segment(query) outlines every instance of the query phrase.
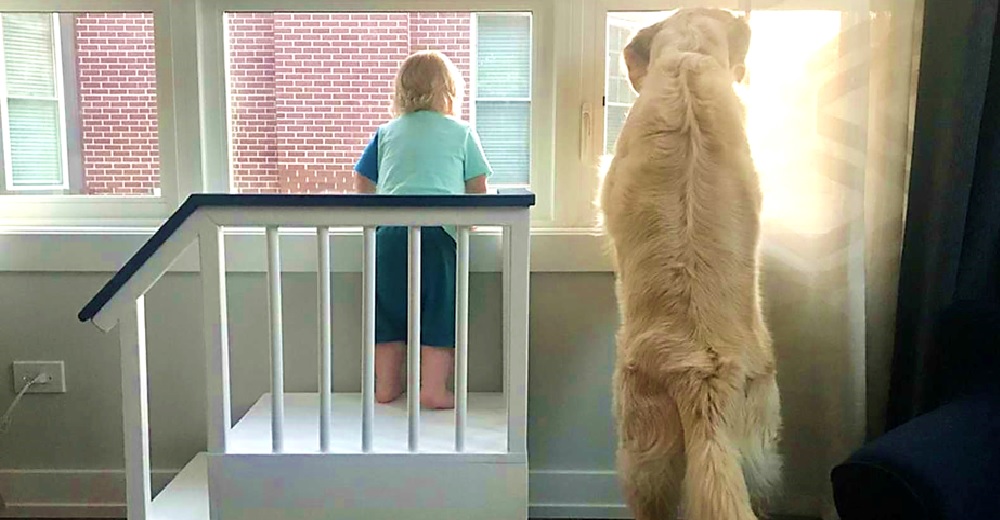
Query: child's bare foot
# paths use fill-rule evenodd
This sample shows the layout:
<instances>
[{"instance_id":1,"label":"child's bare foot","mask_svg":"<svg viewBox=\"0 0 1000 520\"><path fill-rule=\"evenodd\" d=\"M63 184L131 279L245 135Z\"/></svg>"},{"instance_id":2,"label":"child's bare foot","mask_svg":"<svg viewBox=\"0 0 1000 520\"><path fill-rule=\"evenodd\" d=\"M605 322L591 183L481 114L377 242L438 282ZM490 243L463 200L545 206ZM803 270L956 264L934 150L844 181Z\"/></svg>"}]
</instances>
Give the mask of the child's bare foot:
<instances>
[{"instance_id":1,"label":"child's bare foot","mask_svg":"<svg viewBox=\"0 0 1000 520\"><path fill-rule=\"evenodd\" d=\"M420 400L422 406L433 409L447 409L454 408L454 394L446 389L447 380L453 368L454 358L452 348L442 347L432 347L422 346L421 351L421 385Z\"/></svg>"},{"instance_id":2,"label":"child's bare foot","mask_svg":"<svg viewBox=\"0 0 1000 520\"><path fill-rule=\"evenodd\" d=\"M375 357L375 370L376 374L375 389L375 398L377 402L383 404L395 401L404 392L404 386L401 380L401 369L403 360L405 356L405 346L401 343L376 344Z\"/></svg>"},{"instance_id":3,"label":"child's bare foot","mask_svg":"<svg viewBox=\"0 0 1000 520\"><path fill-rule=\"evenodd\" d=\"M422 389L420 395L421 405L426 408L435 409L452 409L455 405L455 401L454 394L450 391L446 390L440 391L436 391L432 393Z\"/></svg>"},{"instance_id":4,"label":"child's bare foot","mask_svg":"<svg viewBox=\"0 0 1000 520\"><path fill-rule=\"evenodd\" d=\"M378 403L383 404L391 403L401 396L403 392L403 384L398 382L394 386L391 382L384 385L377 385L376 389L375 398Z\"/></svg>"}]
</instances>

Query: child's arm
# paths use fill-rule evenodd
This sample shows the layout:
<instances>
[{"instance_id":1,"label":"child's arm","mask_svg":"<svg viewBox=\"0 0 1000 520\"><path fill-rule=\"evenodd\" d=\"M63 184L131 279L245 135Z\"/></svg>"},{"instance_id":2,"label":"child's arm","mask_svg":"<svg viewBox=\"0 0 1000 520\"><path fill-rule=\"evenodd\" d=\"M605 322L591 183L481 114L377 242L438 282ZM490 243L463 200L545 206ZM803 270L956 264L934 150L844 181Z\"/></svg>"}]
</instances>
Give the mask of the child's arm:
<instances>
[{"instance_id":1,"label":"child's arm","mask_svg":"<svg viewBox=\"0 0 1000 520\"><path fill-rule=\"evenodd\" d=\"M377 189L376 184L366 177L362 175L355 175L355 192L363 194L372 194L376 193Z\"/></svg>"},{"instance_id":2,"label":"child's arm","mask_svg":"<svg viewBox=\"0 0 1000 520\"><path fill-rule=\"evenodd\" d=\"M377 131L373 137L366 146L354 169L356 173L355 180L355 192L365 194L373 194L377 192L378 172L378 148L378 134Z\"/></svg>"},{"instance_id":3,"label":"child's arm","mask_svg":"<svg viewBox=\"0 0 1000 520\"><path fill-rule=\"evenodd\" d=\"M465 164L464 168L465 190L466 194L483 194L487 193L487 180L493 173L492 169L486 157L478 135L474 130L470 128L466 138Z\"/></svg>"},{"instance_id":4,"label":"child's arm","mask_svg":"<svg viewBox=\"0 0 1000 520\"><path fill-rule=\"evenodd\" d=\"M465 182L465 190L467 194L483 194L487 193L487 179L486 175L480 175L471 179L470 179Z\"/></svg>"}]
</instances>

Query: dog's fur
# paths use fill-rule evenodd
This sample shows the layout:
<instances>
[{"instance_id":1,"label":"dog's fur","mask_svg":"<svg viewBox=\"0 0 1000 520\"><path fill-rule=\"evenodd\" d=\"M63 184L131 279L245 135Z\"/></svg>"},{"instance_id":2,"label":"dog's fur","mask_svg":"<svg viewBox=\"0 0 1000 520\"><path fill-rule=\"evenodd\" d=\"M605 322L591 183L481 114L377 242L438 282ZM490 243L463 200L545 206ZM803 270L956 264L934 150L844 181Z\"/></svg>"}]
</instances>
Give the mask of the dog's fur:
<instances>
[{"instance_id":1,"label":"dog's fur","mask_svg":"<svg viewBox=\"0 0 1000 520\"><path fill-rule=\"evenodd\" d=\"M687 520L749 520L778 486L782 464L777 448L781 417L774 356L759 297L758 240L762 196L745 133L744 112L732 84L742 78L750 31L746 21L724 10L682 9L667 19L638 32L623 53L631 83L639 95L628 116L603 179L599 201L616 271L616 289L621 315L614 380L614 402L618 433L618 469L629 506L638 520L675 519L679 507Z\"/></svg>"}]
</instances>

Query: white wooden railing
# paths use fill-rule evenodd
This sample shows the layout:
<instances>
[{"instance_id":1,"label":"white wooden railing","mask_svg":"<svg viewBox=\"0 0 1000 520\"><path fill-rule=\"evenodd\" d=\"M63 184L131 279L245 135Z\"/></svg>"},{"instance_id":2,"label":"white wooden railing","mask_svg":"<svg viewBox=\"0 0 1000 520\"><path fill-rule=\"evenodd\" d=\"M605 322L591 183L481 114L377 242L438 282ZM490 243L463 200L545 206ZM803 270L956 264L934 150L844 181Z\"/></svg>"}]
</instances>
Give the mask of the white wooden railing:
<instances>
[{"instance_id":1,"label":"white wooden railing","mask_svg":"<svg viewBox=\"0 0 1000 520\"><path fill-rule=\"evenodd\" d=\"M504 392L507 408L507 453L526 454L529 239L530 210L535 197L526 190L492 195L399 197L363 195L193 195L122 268L78 315L107 332L117 326L120 334L128 514L130 518L146 518L151 506L145 312L145 294L191 244L198 242L203 298L207 377L208 453L228 453L232 421L231 411L229 317L226 302L225 228L264 228L270 337L272 410L271 451L284 454L284 356L280 249L282 228L314 228L316 237L318 293L317 298L318 327L319 441L321 453L331 453L332 425L331 228L363 228L362 267L362 453L373 452L375 320L375 231L377 226L405 226L409 227L408 372L408 451L420 453L420 242L421 226L453 225L457 227L455 397L455 455L466 453L468 390L468 332L470 249L471 226L499 226L502 230L504 321Z\"/></svg>"}]
</instances>

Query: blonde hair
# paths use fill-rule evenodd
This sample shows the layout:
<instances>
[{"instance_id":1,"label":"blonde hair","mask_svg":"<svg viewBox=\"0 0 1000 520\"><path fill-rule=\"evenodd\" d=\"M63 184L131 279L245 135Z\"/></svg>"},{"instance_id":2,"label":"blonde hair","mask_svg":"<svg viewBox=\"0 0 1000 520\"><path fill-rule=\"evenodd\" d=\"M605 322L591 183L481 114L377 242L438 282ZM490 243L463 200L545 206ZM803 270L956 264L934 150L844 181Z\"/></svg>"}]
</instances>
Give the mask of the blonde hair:
<instances>
[{"instance_id":1,"label":"blonde hair","mask_svg":"<svg viewBox=\"0 0 1000 520\"><path fill-rule=\"evenodd\" d=\"M408 56L401 65L395 79L395 89L390 111L394 117L408 113L424 110L431 110L451 115L456 113L461 103L464 82L458 69L447 56L437 51L419 51Z\"/></svg>"}]
</instances>

